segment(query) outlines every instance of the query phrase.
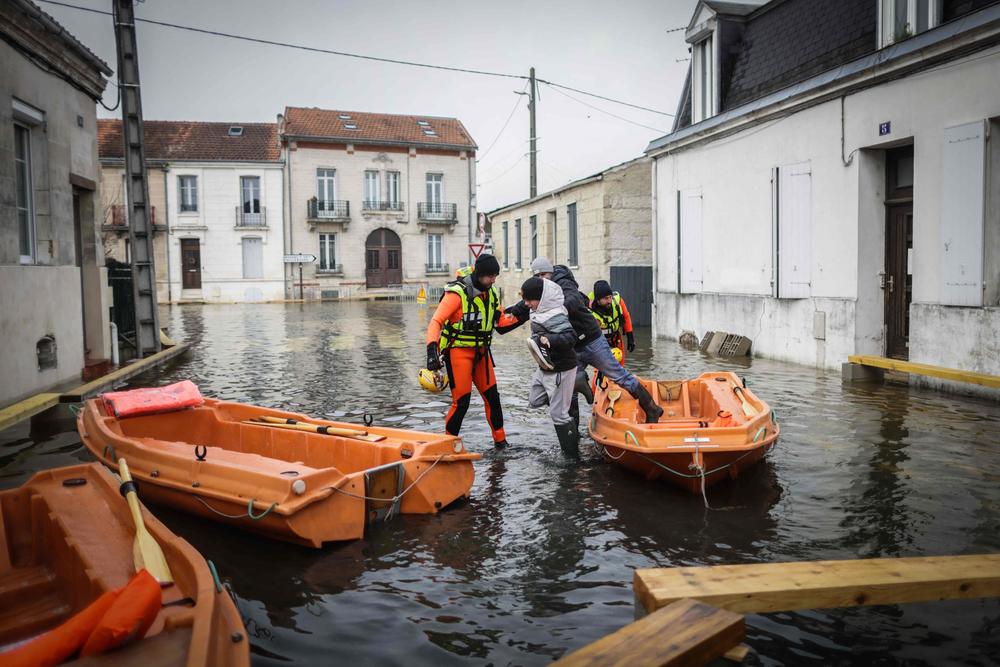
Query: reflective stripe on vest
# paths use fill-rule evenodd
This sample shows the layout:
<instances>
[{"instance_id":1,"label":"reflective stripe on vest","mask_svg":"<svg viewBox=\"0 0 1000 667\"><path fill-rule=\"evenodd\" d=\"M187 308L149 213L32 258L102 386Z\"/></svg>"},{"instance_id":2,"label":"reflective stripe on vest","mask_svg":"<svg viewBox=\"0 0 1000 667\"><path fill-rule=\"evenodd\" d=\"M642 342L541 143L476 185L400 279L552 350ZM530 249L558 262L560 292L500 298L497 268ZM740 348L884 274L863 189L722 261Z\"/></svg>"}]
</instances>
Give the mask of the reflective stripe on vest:
<instances>
[{"instance_id":1,"label":"reflective stripe on vest","mask_svg":"<svg viewBox=\"0 0 1000 667\"><path fill-rule=\"evenodd\" d=\"M491 342L495 315L500 303L499 294L494 287L474 298L469 297L471 285L466 280L449 283L444 291L456 293L461 300L462 310L462 319L458 322L446 322L442 328L440 348L489 346Z\"/></svg>"},{"instance_id":2,"label":"reflective stripe on vest","mask_svg":"<svg viewBox=\"0 0 1000 667\"><path fill-rule=\"evenodd\" d=\"M595 307L594 292L590 292L588 296L591 304L591 310L603 333L607 336L618 333L622 326L623 316L623 312L620 304L622 299L617 291L613 293L612 297L611 314L605 315L598 311Z\"/></svg>"}]
</instances>

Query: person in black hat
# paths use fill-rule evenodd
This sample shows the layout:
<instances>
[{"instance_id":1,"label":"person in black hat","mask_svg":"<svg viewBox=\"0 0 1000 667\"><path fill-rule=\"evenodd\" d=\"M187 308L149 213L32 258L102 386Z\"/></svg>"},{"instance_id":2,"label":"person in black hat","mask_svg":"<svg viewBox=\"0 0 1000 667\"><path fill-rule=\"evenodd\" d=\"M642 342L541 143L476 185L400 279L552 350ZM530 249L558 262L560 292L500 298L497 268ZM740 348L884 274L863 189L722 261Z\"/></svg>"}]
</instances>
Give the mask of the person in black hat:
<instances>
[{"instance_id":1,"label":"person in black hat","mask_svg":"<svg viewBox=\"0 0 1000 667\"><path fill-rule=\"evenodd\" d=\"M618 292L614 291L609 283L604 280L599 280L594 283L594 288L588 296L591 310L611 348L618 348L621 352L622 362L624 362L625 352L633 352L635 348L635 342L631 318L625 302Z\"/></svg>"},{"instance_id":2,"label":"person in black hat","mask_svg":"<svg viewBox=\"0 0 1000 667\"><path fill-rule=\"evenodd\" d=\"M453 401L446 416L445 431L451 435L458 435L470 403L472 384L476 386L484 401L487 420L491 429L495 446L499 448L507 446L502 410L491 353L492 332L503 334L517 327L521 322L515 317L503 313L499 293L494 284L500 272L500 264L494 256L482 253L473 265L459 270L455 280L448 283L428 326L426 338L427 369L433 371L446 367Z\"/></svg>"}]
</instances>

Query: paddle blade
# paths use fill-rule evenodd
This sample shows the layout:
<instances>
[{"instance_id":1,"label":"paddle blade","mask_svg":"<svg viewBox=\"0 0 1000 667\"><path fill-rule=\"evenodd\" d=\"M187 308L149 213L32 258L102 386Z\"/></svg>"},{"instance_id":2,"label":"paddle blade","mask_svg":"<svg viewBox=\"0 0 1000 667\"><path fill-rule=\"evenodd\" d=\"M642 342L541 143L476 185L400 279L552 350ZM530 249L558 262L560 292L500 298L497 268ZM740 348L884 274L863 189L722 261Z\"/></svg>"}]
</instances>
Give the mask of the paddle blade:
<instances>
[{"instance_id":1,"label":"paddle blade","mask_svg":"<svg viewBox=\"0 0 1000 667\"><path fill-rule=\"evenodd\" d=\"M145 527L136 491L125 458L119 458L119 469L122 482L121 488L129 507L136 531L133 547L133 556L137 573L144 568L158 581L161 586L167 586L173 583L173 578L165 557L160 546Z\"/></svg>"}]
</instances>

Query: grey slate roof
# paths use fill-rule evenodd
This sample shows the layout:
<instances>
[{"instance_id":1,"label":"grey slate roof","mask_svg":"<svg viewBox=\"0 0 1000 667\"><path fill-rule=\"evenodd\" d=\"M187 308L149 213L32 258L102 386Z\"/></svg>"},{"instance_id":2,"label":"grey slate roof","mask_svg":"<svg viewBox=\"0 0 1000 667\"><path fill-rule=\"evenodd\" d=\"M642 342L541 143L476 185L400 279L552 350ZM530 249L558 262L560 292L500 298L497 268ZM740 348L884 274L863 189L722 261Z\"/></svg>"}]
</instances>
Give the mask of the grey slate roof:
<instances>
[{"instance_id":1,"label":"grey slate roof","mask_svg":"<svg viewBox=\"0 0 1000 667\"><path fill-rule=\"evenodd\" d=\"M722 110L729 109L803 80L828 69L863 56L876 50L877 4L874 0L784 0L770 3L748 19L736 58L731 79L723 84Z\"/></svg>"}]
</instances>

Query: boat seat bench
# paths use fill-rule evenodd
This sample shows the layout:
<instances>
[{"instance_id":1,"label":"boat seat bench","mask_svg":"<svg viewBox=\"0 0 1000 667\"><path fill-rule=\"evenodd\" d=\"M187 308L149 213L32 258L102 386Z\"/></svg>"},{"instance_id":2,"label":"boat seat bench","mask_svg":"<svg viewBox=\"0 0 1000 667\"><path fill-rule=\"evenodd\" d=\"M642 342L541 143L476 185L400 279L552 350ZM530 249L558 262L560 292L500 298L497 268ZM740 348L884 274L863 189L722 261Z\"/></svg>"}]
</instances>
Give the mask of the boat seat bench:
<instances>
[{"instance_id":1,"label":"boat seat bench","mask_svg":"<svg viewBox=\"0 0 1000 667\"><path fill-rule=\"evenodd\" d=\"M296 470L300 475L315 472L319 469L305 465L302 461L291 461L269 457L253 453L239 452L211 445L205 445L205 462L221 462L225 464L265 473L272 472L277 475L289 470ZM167 451L173 454L195 460L194 444L176 441L169 441L151 438L136 438L141 442L151 448Z\"/></svg>"}]
</instances>

